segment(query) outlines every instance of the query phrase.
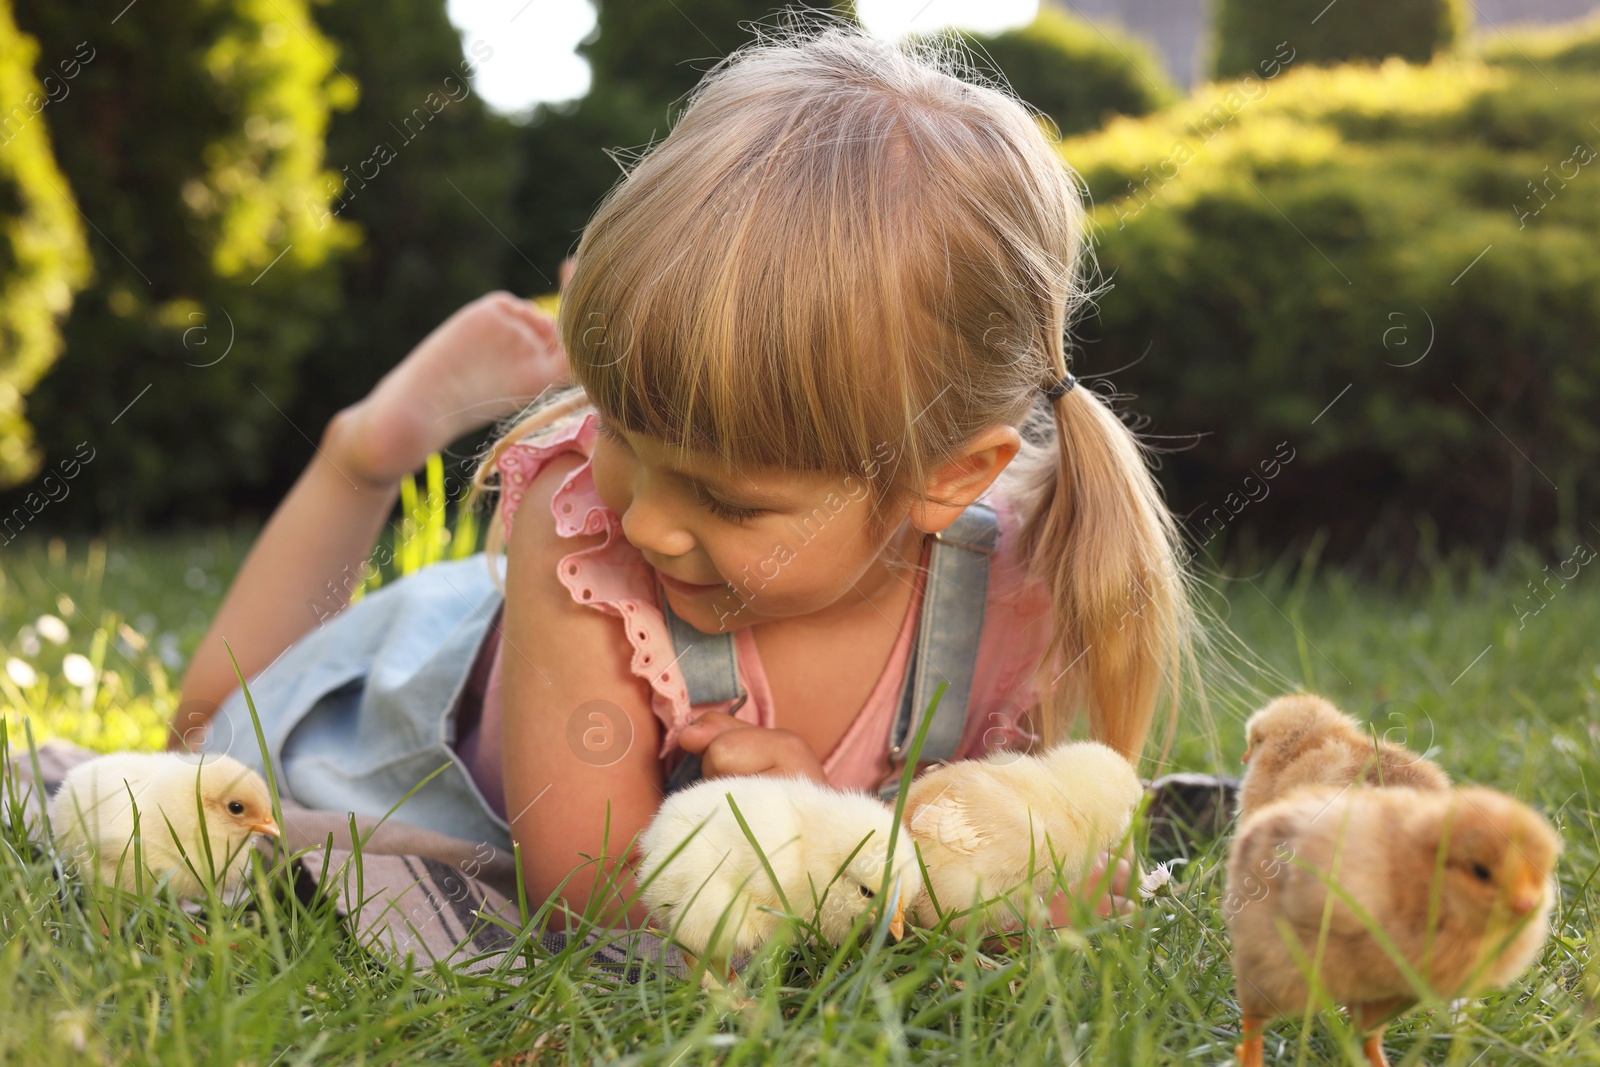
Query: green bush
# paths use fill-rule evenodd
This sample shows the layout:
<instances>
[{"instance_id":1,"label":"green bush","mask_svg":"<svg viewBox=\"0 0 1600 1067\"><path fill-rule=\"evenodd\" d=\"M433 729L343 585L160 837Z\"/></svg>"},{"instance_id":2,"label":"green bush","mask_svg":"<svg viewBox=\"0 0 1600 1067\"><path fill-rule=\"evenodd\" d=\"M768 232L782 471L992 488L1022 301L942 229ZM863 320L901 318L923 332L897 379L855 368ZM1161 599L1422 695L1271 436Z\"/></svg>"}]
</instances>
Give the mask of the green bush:
<instances>
[{"instance_id":1,"label":"green bush","mask_svg":"<svg viewBox=\"0 0 1600 1067\"><path fill-rule=\"evenodd\" d=\"M251 491L270 481L286 455L304 462L306 438L284 415L292 403L304 358L315 346L339 295L329 266L356 236L340 219L320 227L306 204L324 193L324 138L331 109L352 103L355 91L334 69L336 50L309 19L309 0L143 0L123 17L86 24L81 10L46 0L15 0L16 22L39 42L38 75L89 49L67 97L47 109L57 160L91 232L94 277L75 302L63 328L65 352L30 397L29 408L47 463L64 462L86 441L94 457L63 499L49 505L49 526L186 518L210 522L232 517ZM8 515L21 497L0 502Z\"/></svg>"},{"instance_id":2,"label":"green bush","mask_svg":"<svg viewBox=\"0 0 1600 1067\"><path fill-rule=\"evenodd\" d=\"M41 459L33 444L33 431L24 417L24 398L57 357L62 346L57 322L70 308L74 292L87 280L88 263L83 230L66 181L57 168L47 131L51 104L65 97L62 90L71 82L64 74L78 65L71 54L60 59L67 67L50 69L48 86L33 75L38 45L15 27L9 0L0 0L0 139L0 486L10 486L36 475Z\"/></svg>"},{"instance_id":3,"label":"green bush","mask_svg":"<svg viewBox=\"0 0 1600 1067\"><path fill-rule=\"evenodd\" d=\"M1263 71L1259 64L1274 55L1284 41L1302 62L1323 64L1397 56L1416 62L1426 62L1439 53L1453 48L1464 36L1471 22L1468 0L1289 0L1218 0L1213 32L1216 43L1215 78L1232 78Z\"/></svg>"},{"instance_id":4,"label":"green bush","mask_svg":"<svg viewBox=\"0 0 1600 1067\"><path fill-rule=\"evenodd\" d=\"M1276 77L1209 86L1199 97L1145 120L1117 120L1102 132L1064 143L1063 156L1084 175L1094 199L1100 269L1113 285L1082 329L1079 370L1106 371L1134 364L1115 378L1156 433L1203 436L1162 459L1169 495L1201 542L1252 529L1275 544L1328 525L1335 554L1399 552L1433 526L1444 540L1496 546L1509 536L1575 532L1600 486L1600 232L1599 70L1567 69L1556 88L1526 62L1439 61L1422 67L1392 59L1379 66L1290 69Z\"/></svg>"},{"instance_id":5,"label":"green bush","mask_svg":"<svg viewBox=\"0 0 1600 1067\"><path fill-rule=\"evenodd\" d=\"M1029 25L994 35L972 35L980 51L980 65L1001 73L1020 97L1050 117L1064 136L1099 128L1111 114L1142 116L1174 101L1179 95L1153 51L1139 40L1108 28L1099 27L1046 6Z\"/></svg>"}]
</instances>

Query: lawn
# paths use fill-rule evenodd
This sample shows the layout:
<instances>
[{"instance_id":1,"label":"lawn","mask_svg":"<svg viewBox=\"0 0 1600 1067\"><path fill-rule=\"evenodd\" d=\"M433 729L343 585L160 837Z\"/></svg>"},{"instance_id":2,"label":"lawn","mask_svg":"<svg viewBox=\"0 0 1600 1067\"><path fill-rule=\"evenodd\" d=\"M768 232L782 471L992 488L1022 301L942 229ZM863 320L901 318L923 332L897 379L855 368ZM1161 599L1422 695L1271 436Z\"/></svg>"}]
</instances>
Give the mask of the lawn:
<instances>
[{"instance_id":1,"label":"lawn","mask_svg":"<svg viewBox=\"0 0 1600 1067\"><path fill-rule=\"evenodd\" d=\"M0 1063L199 1064L610 1062L665 1064L766 1062L1055 1064L1227 1063L1237 1034L1225 933L1219 914L1221 844L1200 849L1177 873L1176 892L1151 899L1134 922L1093 922L995 954L915 930L898 944L793 949L752 973L756 1006L732 1015L714 1010L697 988L654 975L634 985L585 967L586 950L539 958L534 943L489 975L398 968L353 942L325 906L302 906L261 879L257 899L195 916L164 900L112 909L108 941L81 892L62 892L30 829L14 819L0 828L0 1027ZM1438 760L1456 777L1512 792L1548 813L1565 837L1554 936L1531 971L1504 993L1415 1013L1389 1029L1392 1062L1460 1065L1600 1063L1590 939L1595 933L1597 841L1588 773L1600 770L1600 579L1584 569L1564 584L1528 552L1514 552L1493 568L1462 558L1434 559L1417 577L1353 576L1300 554L1213 574L1214 603L1233 634L1209 663L1206 709L1188 709L1167 760L1173 769L1237 772L1242 716L1270 695L1300 686L1316 690ZM158 747L182 670L252 533L242 529L150 541L17 541L0 554L0 688L10 746L58 735L105 750ZM1361 1063L1358 1044L1336 1014L1280 1022L1268 1033L1269 1064Z\"/></svg>"}]
</instances>

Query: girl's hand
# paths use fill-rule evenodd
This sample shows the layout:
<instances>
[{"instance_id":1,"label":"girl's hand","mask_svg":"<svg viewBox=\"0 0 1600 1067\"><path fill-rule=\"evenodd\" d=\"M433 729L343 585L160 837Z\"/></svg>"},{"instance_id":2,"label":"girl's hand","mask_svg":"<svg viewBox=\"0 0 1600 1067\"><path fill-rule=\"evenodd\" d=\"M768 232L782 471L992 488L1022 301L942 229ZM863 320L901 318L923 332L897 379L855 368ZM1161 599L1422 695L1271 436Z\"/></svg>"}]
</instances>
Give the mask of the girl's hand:
<instances>
[{"instance_id":1,"label":"girl's hand","mask_svg":"<svg viewBox=\"0 0 1600 1067\"><path fill-rule=\"evenodd\" d=\"M1101 918L1130 915L1134 909L1134 902L1128 897L1134 873L1128 859L1117 857L1107 885L1106 874L1111 857L1108 851L1100 857L1079 883L1069 891L1058 892L1051 898L1048 908L1048 927L1072 927L1079 902ZM1004 927L987 935L981 943L986 950L998 952L1015 950L1026 944L1025 935L1014 917L1004 916L997 910L991 914L991 921L1006 923ZM1035 912L1032 922L1043 924L1044 916Z\"/></svg>"},{"instance_id":2,"label":"girl's hand","mask_svg":"<svg viewBox=\"0 0 1600 1067\"><path fill-rule=\"evenodd\" d=\"M704 778L744 775L801 776L823 784L829 784L820 760L801 736L791 730L758 727L722 712L705 712L678 733L678 743L687 751L701 755L701 773Z\"/></svg>"},{"instance_id":3,"label":"girl's hand","mask_svg":"<svg viewBox=\"0 0 1600 1067\"><path fill-rule=\"evenodd\" d=\"M1135 904L1130 897L1130 884L1132 880L1132 867L1126 858L1117 858L1108 884L1105 875L1111 857L1109 852L1103 854L1073 890L1073 896L1091 908L1094 914L1102 918L1131 914ZM1058 893L1052 899L1050 908L1051 924L1057 926L1071 926L1073 909L1071 902L1065 893Z\"/></svg>"}]
</instances>

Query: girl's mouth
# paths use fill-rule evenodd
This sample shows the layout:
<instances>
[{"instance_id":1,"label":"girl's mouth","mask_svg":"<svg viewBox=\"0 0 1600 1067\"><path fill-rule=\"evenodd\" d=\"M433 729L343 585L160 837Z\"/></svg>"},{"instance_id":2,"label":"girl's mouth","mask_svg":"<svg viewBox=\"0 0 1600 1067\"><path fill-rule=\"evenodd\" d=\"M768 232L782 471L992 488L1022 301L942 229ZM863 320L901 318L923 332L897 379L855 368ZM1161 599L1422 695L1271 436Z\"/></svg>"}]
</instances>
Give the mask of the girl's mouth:
<instances>
[{"instance_id":1,"label":"girl's mouth","mask_svg":"<svg viewBox=\"0 0 1600 1067\"><path fill-rule=\"evenodd\" d=\"M683 596L693 596L702 595L722 589L723 585L719 583L701 585L682 582L672 578L658 570L657 573L661 581L666 588Z\"/></svg>"}]
</instances>

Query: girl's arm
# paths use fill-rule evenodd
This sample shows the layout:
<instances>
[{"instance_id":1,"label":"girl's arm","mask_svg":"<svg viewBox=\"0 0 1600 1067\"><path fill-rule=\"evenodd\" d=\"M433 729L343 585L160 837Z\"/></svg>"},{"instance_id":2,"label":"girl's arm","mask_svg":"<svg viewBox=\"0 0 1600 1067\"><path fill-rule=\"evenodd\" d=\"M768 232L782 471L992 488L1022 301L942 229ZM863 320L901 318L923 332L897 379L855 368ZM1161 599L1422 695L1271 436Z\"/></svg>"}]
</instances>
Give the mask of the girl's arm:
<instances>
[{"instance_id":1,"label":"girl's arm","mask_svg":"<svg viewBox=\"0 0 1600 1067\"><path fill-rule=\"evenodd\" d=\"M617 886L595 917L602 926L622 926L621 900L635 892L631 864L622 854L653 816L661 801L660 728L651 710L649 685L629 671L632 651L617 617L576 602L556 574L560 558L581 548L604 543L604 534L565 539L556 534L549 500L569 472L584 461L579 453L552 458L532 481L517 511L507 545L506 602L501 651L502 749L506 806L512 837L518 844L531 907L537 907L571 874L561 895L574 912L582 912L605 881L592 863L574 872L589 857L599 858L604 844L607 871L615 871ZM643 927L646 909L637 903L625 914L629 925ZM605 837L608 802L610 809L610 837Z\"/></svg>"},{"instance_id":2,"label":"girl's arm","mask_svg":"<svg viewBox=\"0 0 1600 1067\"><path fill-rule=\"evenodd\" d=\"M399 480L375 485L354 473L349 412L344 410L330 421L312 460L255 541L183 678L180 703L169 729L168 749L182 751L195 747L222 701L239 685L223 642L225 637L246 679L264 669L287 647L318 624L321 618L341 610L360 581L361 570L399 494Z\"/></svg>"},{"instance_id":3,"label":"girl's arm","mask_svg":"<svg viewBox=\"0 0 1600 1067\"><path fill-rule=\"evenodd\" d=\"M513 410L569 373L553 318L506 292L493 292L464 306L428 335L358 403L337 413L327 426L314 457L254 543L183 678L180 704L170 725L168 749L187 749L199 744L219 705L238 685L224 638L246 679L258 673L315 626L342 611L368 571L369 556L398 495L401 476L422 466L429 453Z\"/></svg>"}]
</instances>

